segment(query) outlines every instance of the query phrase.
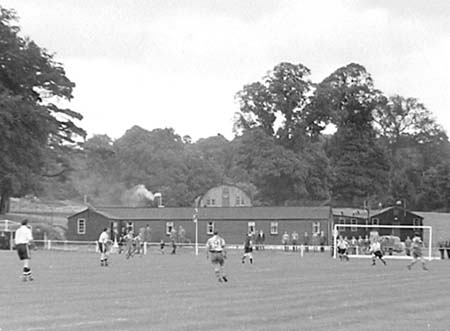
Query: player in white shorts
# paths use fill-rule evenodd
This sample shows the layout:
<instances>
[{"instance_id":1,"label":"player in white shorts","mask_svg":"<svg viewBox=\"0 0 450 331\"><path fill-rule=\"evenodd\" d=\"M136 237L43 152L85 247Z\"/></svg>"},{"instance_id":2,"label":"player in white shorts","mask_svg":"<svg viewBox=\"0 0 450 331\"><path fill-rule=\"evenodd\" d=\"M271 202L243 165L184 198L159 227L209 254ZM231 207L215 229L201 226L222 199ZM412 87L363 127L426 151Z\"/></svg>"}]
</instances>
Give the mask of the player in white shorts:
<instances>
[{"instance_id":1,"label":"player in white shorts","mask_svg":"<svg viewBox=\"0 0 450 331\"><path fill-rule=\"evenodd\" d=\"M30 264L31 255L30 250L30 246L33 240L31 229L28 226L28 220L26 219L21 222L21 226L19 228L15 233L15 243L17 252L20 260L23 261L23 272L22 277L23 281L32 281L33 279Z\"/></svg>"},{"instance_id":2,"label":"player in white shorts","mask_svg":"<svg viewBox=\"0 0 450 331\"><path fill-rule=\"evenodd\" d=\"M349 261L348 252L348 242L340 236L337 243L337 253L341 262L344 258L347 261Z\"/></svg>"},{"instance_id":3,"label":"player in white shorts","mask_svg":"<svg viewBox=\"0 0 450 331\"><path fill-rule=\"evenodd\" d=\"M422 262L422 269L425 270L429 270L426 266L422 251L423 243L419 233L416 233L412 241L411 245L413 260L407 267L410 270L412 266L418 262Z\"/></svg>"},{"instance_id":4,"label":"player in white shorts","mask_svg":"<svg viewBox=\"0 0 450 331\"><path fill-rule=\"evenodd\" d=\"M107 254L109 239L108 229L104 228L103 232L100 235L98 240L98 244L100 255L100 265L103 266L108 266L108 261Z\"/></svg>"},{"instance_id":5,"label":"player in white shorts","mask_svg":"<svg viewBox=\"0 0 450 331\"><path fill-rule=\"evenodd\" d=\"M211 262L214 266L214 270L218 281L220 282L225 281L227 283L228 279L223 269L226 257L225 240L218 235L218 231L214 231L213 237L209 238L206 244L206 259L210 258Z\"/></svg>"},{"instance_id":6,"label":"player in white shorts","mask_svg":"<svg viewBox=\"0 0 450 331\"><path fill-rule=\"evenodd\" d=\"M381 245L377 238L374 238L372 243L371 243L369 252L372 254L372 265L375 265L376 263L376 258L379 258L382 262L385 266L386 265L386 261L383 258L383 254L381 249Z\"/></svg>"}]
</instances>

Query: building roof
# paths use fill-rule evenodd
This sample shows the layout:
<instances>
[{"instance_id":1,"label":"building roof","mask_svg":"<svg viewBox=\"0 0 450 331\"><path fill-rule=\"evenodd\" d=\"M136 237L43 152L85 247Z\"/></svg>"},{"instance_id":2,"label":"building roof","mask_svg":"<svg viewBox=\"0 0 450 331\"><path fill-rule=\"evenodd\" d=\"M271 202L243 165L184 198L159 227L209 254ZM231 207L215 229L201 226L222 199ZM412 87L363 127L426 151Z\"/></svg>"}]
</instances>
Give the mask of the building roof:
<instances>
[{"instance_id":1,"label":"building roof","mask_svg":"<svg viewBox=\"0 0 450 331\"><path fill-rule=\"evenodd\" d=\"M290 220L307 219L328 220L330 216L330 207L323 207L227 207L199 208L197 214L199 220L237 220L241 219L246 220ZM172 208L168 207L162 208L146 208L124 207L90 207L90 209L110 219L123 220L152 220L175 219L192 219L195 211L193 207L182 207ZM82 212L70 216L74 217Z\"/></svg>"},{"instance_id":2,"label":"building roof","mask_svg":"<svg viewBox=\"0 0 450 331\"><path fill-rule=\"evenodd\" d=\"M367 210L365 209L345 208L332 208L333 214L333 215L338 216L352 217L363 218L367 218Z\"/></svg>"},{"instance_id":3,"label":"building roof","mask_svg":"<svg viewBox=\"0 0 450 331\"><path fill-rule=\"evenodd\" d=\"M371 211L370 217L373 217L378 216L390 210L395 209L399 209L406 213L412 214L419 217L423 219L423 216L412 211L406 209L406 211L403 207L395 206L391 206L380 210L375 210Z\"/></svg>"}]
</instances>

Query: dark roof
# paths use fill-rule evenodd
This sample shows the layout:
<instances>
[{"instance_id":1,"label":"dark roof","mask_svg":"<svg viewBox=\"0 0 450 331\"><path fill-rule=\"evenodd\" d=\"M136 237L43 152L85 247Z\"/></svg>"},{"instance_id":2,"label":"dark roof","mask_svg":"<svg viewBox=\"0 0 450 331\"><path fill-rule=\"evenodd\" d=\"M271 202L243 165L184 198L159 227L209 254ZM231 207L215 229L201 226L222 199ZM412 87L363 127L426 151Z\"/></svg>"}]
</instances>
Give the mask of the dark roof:
<instances>
[{"instance_id":1,"label":"dark roof","mask_svg":"<svg viewBox=\"0 0 450 331\"><path fill-rule=\"evenodd\" d=\"M371 211L370 217L372 218L373 217L378 216L392 209L400 209L401 211L405 211L403 207L396 206L392 206L379 210L375 210ZM423 216L420 215L415 212L407 210L406 209L406 213L412 214L423 219Z\"/></svg>"},{"instance_id":2,"label":"dark roof","mask_svg":"<svg viewBox=\"0 0 450 331\"><path fill-rule=\"evenodd\" d=\"M225 219L232 220L247 219L261 220L268 219L272 220L283 219L309 219L328 220L330 216L330 207L323 207L220 207L198 208L198 219L225 220ZM91 207L92 210L110 219L125 220L150 220L173 219L193 219L194 208L190 207L182 207L172 208L168 207L162 208L146 208L124 207ZM78 215L78 213L70 217Z\"/></svg>"}]
</instances>

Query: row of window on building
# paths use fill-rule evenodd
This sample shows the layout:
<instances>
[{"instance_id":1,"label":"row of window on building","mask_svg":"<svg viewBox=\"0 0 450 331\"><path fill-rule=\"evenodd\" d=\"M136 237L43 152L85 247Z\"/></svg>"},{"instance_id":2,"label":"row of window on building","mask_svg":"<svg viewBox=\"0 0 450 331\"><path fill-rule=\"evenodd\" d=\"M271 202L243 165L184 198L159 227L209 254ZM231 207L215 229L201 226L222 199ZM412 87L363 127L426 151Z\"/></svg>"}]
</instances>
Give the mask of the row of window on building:
<instances>
[{"instance_id":1,"label":"row of window on building","mask_svg":"<svg viewBox=\"0 0 450 331\"><path fill-rule=\"evenodd\" d=\"M379 219L377 218L371 218L369 222L365 219L363 223L359 223L357 219L353 219L339 218L336 224L349 225L350 225L350 230L350 231L355 232L357 232L357 227L352 227L351 225L379 225ZM413 227L420 226L421 226L421 220L418 218L413 218Z\"/></svg>"},{"instance_id":2,"label":"row of window on building","mask_svg":"<svg viewBox=\"0 0 450 331\"><path fill-rule=\"evenodd\" d=\"M81 218L77 220L77 234L86 234L86 220ZM279 230L279 225L278 221L270 221L270 235L278 235L279 233L278 228ZM206 234L211 235L214 233L215 225L215 221L208 221L206 225ZM256 232L256 222L252 221L247 223L248 229L248 233L255 234ZM313 222L312 225L312 230L311 228L313 234L319 234L321 230L320 227L320 222ZM166 234L169 236L174 228L174 222L168 221L166 224ZM134 231L134 222L128 222L126 228ZM117 227L117 222L112 223ZM113 230L117 230L116 228Z\"/></svg>"},{"instance_id":3,"label":"row of window on building","mask_svg":"<svg viewBox=\"0 0 450 331\"><path fill-rule=\"evenodd\" d=\"M236 196L235 201L235 206L245 206L246 204L246 203L243 197L239 196ZM217 206L216 199L214 198L207 198L206 201L206 206Z\"/></svg>"}]
</instances>

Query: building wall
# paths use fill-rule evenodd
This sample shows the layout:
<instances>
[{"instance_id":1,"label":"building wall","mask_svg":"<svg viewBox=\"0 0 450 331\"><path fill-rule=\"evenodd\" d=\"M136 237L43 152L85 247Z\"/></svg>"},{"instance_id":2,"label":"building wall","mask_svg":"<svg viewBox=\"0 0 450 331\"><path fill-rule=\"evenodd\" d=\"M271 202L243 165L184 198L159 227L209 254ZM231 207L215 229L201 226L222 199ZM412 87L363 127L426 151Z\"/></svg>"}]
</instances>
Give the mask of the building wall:
<instances>
[{"instance_id":1,"label":"building wall","mask_svg":"<svg viewBox=\"0 0 450 331\"><path fill-rule=\"evenodd\" d=\"M257 221L249 220L217 220L213 221L207 220L198 220L198 242L203 244L213 235L207 233L208 223L213 222L213 227L211 230L217 230L228 244L241 244L249 230L249 223L254 223L254 228L256 232L263 229L266 244L281 244L282 236L285 231L290 235L296 230L299 235L299 239L302 244L304 241L304 233L308 231L308 236L309 244L312 244L313 232L313 223L319 224L319 234L322 230L328 241L330 239L329 230L330 225L328 220L320 220L316 221L308 220L278 220L278 234L270 234L271 220L261 220ZM160 240L169 241L171 237L166 232L168 222L170 222L179 234L180 225L185 231L185 242L195 243L195 223L191 220L144 220L140 221L134 221L135 230L149 224L151 231L151 242L159 242ZM317 245L320 238L317 235Z\"/></svg>"},{"instance_id":2,"label":"building wall","mask_svg":"<svg viewBox=\"0 0 450 331\"><path fill-rule=\"evenodd\" d=\"M71 241L97 241L100 234L105 227L110 227L111 223L110 220L99 214L89 209L88 210L70 217L68 219L68 229L66 234L66 238ZM85 229L85 234L78 234L78 220L84 219L86 228Z\"/></svg>"},{"instance_id":3,"label":"building wall","mask_svg":"<svg viewBox=\"0 0 450 331\"><path fill-rule=\"evenodd\" d=\"M304 244L306 231L308 234L307 239L309 244L319 244L319 233L323 231L328 243L331 243L331 237L330 233L331 225L329 221L324 219L318 220L235 220L204 220L200 219L198 222L198 243L204 243L213 235L207 233L208 223L213 222L213 230L218 230L221 236L225 239L228 244L242 244L246 234L249 232L249 225L254 225L254 231L264 230L265 238L265 243L271 245L277 245L281 244L283 235L286 231L290 236L295 230L299 235L299 242ZM128 227L129 222L133 224L135 233L149 225L151 229L151 242L158 242L162 240L166 242L170 241L170 237L166 230L169 222L179 233L180 225L185 231L185 242L195 243L195 224L192 219L154 220L110 220L95 212L91 211L87 211L69 218L67 236L67 240L81 241L79 240L93 241L97 240L100 233L106 227L113 229L116 222L118 230ZM77 234L77 225L79 219L86 219L86 234ZM277 222L278 226L278 233L271 233L271 222ZM320 231L314 237L313 229Z\"/></svg>"},{"instance_id":4,"label":"building wall","mask_svg":"<svg viewBox=\"0 0 450 331\"><path fill-rule=\"evenodd\" d=\"M418 225L423 226L423 218L415 214L398 207L394 207L385 211L385 212L371 217L371 223L376 223L374 219L378 219L378 225L405 225L409 226ZM394 235L399 237L403 241L409 236L411 239L414 235L414 232L422 233L422 230L416 230L416 231L412 228L403 229L399 228L385 229L380 228L379 233L381 235Z\"/></svg>"}]
</instances>

